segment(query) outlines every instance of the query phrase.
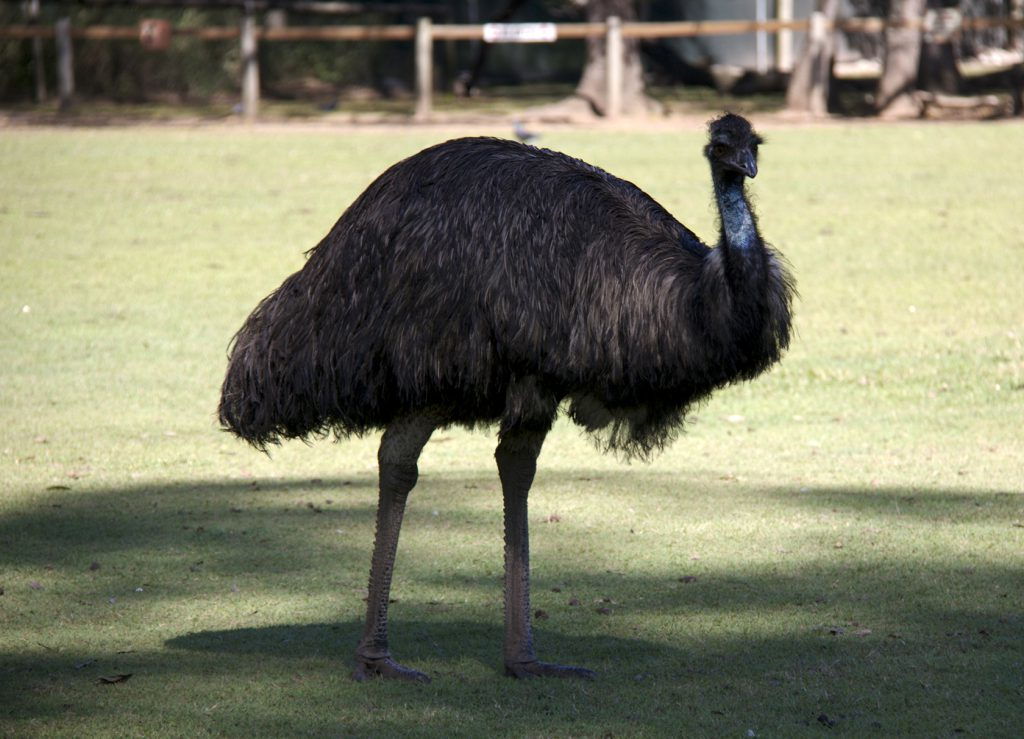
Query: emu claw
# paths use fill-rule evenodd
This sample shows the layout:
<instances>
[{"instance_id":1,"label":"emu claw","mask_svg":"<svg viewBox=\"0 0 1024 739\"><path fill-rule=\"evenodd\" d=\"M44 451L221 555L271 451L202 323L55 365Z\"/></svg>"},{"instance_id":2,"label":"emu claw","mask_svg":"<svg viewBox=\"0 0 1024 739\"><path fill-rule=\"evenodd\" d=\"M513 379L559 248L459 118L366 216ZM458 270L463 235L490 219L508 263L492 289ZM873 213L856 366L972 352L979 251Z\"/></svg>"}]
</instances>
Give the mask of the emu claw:
<instances>
[{"instance_id":1,"label":"emu claw","mask_svg":"<svg viewBox=\"0 0 1024 739\"><path fill-rule=\"evenodd\" d=\"M595 672L586 668L561 665L534 661L525 663L506 663L505 675L519 679L530 679L536 677L547 677L570 678L592 680L597 676Z\"/></svg>"},{"instance_id":2,"label":"emu claw","mask_svg":"<svg viewBox=\"0 0 1024 739\"><path fill-rule=\"evenodd\" d=\"M426 674L399 664L389 657L377 659L368 659L356 656L356 668L351 675L353 679L360 682L375 678L391 679L426 683L431 681Z\"/></svg>"}]
</instances>

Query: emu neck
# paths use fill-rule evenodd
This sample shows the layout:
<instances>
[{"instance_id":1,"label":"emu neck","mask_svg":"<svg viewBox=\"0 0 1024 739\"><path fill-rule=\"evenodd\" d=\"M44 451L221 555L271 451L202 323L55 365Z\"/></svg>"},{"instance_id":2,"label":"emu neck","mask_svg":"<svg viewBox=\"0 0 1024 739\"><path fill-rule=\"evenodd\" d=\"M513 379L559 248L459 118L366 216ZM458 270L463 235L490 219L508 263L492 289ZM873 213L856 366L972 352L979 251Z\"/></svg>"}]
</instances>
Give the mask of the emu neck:
<instances>
[{"instance_id":1,"label":"emu neck","mask_svg":"<svg viewBox=\"0 0 1024 739\"><path fill-rule=\"evenodd\" d=\"M738 251L745 251L757 247L760 242L753 215L746 196L742 176L719 175L714 178L714 189L721 222L721 244Z\"/></svg>"}]
</instances>

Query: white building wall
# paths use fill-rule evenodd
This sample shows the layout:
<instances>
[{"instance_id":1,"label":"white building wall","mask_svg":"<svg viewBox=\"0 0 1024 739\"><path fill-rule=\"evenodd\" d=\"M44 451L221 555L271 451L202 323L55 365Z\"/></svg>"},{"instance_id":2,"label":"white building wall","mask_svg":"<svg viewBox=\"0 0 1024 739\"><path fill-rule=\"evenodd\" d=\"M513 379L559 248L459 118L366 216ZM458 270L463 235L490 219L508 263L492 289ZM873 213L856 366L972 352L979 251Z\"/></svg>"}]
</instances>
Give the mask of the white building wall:
<instances>
[{"instance_id":1,"label":"white building wall","mask_svg":"<svg viewBox=\"0 0 1024 739\"><path fill-rule=\"evenodd\" d=\"M758 34L708 36L675 39L670 42L687 62L699 65L710 63L732 65L746 69L766 71L775 68L776 62L775 33L764 33L758 40ZM777 18L777 2L773 0L677 0L680 11L680 18L687 20L754 20L758 18L758 7L766 19ZM815 6L814 0L793 0L793 19L808 18ZM804 42L804 34L795 32L793 36L794 58L798 57Z\"/></svg>"}]
</instances>

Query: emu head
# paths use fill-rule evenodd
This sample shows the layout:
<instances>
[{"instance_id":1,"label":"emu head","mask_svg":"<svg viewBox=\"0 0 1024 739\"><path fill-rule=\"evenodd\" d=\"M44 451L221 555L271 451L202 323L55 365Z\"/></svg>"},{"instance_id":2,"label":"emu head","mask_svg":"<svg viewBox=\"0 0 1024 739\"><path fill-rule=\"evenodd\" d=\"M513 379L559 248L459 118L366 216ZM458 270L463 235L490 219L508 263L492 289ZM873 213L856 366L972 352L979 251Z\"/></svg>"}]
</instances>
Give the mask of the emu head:
<instances>
[{"instance_id":1,"label":"emu head","mask_svg":"<svg viewBox=\"0 0 1024 739\"><path fill-rule=\"evenodd\" d=\"M713 175L717 176L729 174L745 176L753 178L757 173L758 146L764 141L753 129L750 123L744 117L731 113L727 113L709 122L709 141L704 150L711 166Z\"/></svg>"}]
</instances>

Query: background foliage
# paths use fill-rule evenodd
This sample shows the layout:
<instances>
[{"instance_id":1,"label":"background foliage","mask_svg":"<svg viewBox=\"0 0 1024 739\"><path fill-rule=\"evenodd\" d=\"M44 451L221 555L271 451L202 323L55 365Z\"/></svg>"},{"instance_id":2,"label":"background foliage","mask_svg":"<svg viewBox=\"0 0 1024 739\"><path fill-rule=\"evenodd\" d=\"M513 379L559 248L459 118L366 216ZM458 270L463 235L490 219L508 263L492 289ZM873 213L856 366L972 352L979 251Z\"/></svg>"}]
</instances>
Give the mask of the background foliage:
<instances>
[{"instance_id":1,"label":"background foliage","mask_svg":"<svg viewBox=\"0 0 1024 739\"><path fill-rule=\"evenodd\" d=\"M237 41L211 42L179 36L165 52L145 51L137 41L78 41L75 45L75 78L81 95L133 102L158 99L181 101L209 99L212 95L237 91L239 83L239 54ZM261 78L265 92L284 98L357 86L387 95L412 89L412 42L269 42L260 45ZM488 78L494 83L505 84L527 80L575 81L583 61L583 42L571 41L550 45L496 47L488 58ZM44 3L40 22L51 25L59 15L70 15L73 27L92 25L136 26L141 18L167 18L175 27L234 26L240 24L241 12L231 9L169 9L95 8ZM31 99L33 87L31 48L27 41L0 40L0 99ZM290 25L378 24L415 23L415 14L372 12L343 16L288 14ZM438 71L448 86L459 70L472 66L475 45L448 43L435 49ZM568 4L532 2L516 14L515 21L580 19L579 9ZM25 23L25 19L16 3L1 3L0 25ZM438 17L466 22L464 5L438 4ZM499 11L505 3L484 1L478 3L483 21ZM56 74L53 41L44 44L48 74Z\"/></svg>"}]
</instances>

